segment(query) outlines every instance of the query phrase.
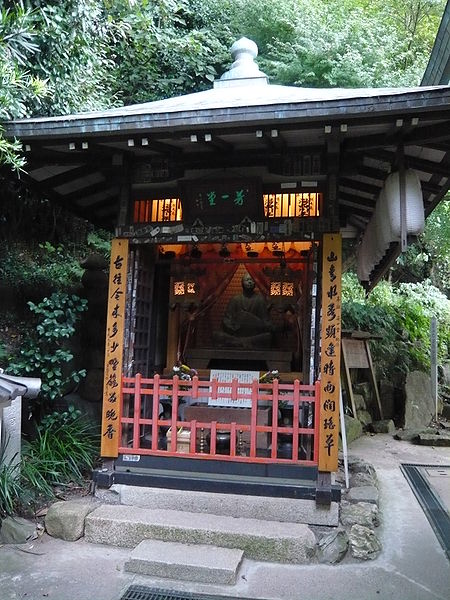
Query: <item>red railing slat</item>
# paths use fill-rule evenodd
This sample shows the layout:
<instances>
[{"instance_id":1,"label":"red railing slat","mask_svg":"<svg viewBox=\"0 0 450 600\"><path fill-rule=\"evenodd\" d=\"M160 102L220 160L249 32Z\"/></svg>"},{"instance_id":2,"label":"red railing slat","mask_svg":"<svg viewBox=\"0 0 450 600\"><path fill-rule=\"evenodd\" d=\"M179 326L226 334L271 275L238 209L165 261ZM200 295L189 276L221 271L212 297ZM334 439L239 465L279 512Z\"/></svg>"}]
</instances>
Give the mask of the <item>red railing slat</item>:
<instances>
[{"instance_id":1,"label":"red railing slat","mask_svg":"<svg viewBox=\"0 0 450 600\"><path fill-rule=\"evenodd\" d=\"M320 382L306 386L296 380L291 384L283 384L275 379L272 383L260 384L256 379L251 383L243 383L234 378L232 382L200 381L196 375L191 381L181 380L177 377L162 379L158 374L151 378L144 378L139 373L134 377L124 377L121 393L121 415L129 395L133 404L132 416L121 416L121 441L120 454L128 453L163 456L181 456L189 458L231 460L242 462L318 465L319 438L318 434L319 418ZM235 401L251 399L250 416L250 423L211 421L197 419L179 420L178 410L182 399L184 408L194 400L206 406L209 398L217 400L219 398ZM278 421L279 405L283 400L292 408L293 421L287 425ZM229 447L217 453L217 431L230 431ZM301 408L306 403L313 412L313 426L300 422ZM283 444L285 439L292 439L292 454L289 458L279 456L279 444ZM272 408L272 414L266 424L258 424L258 411L262 406ZM171 413L169 419L159 418L159 405L165 401L171 404ZM143 426L151 428L151 446L141 443L141 430ZM170 444L160 447L160 427L170 430ZM270 450L265 446L258 448L262 438L258 434L267 434ZM307 455L307 459L299 459L300 441ZM312 443L301 442L302 436L308 436ZM133 437L127 441L126 437L127 431ZM149 398L144 404L141 398ZM280 443L280 434L285 436Z\"/></svg>"}]
</instances>

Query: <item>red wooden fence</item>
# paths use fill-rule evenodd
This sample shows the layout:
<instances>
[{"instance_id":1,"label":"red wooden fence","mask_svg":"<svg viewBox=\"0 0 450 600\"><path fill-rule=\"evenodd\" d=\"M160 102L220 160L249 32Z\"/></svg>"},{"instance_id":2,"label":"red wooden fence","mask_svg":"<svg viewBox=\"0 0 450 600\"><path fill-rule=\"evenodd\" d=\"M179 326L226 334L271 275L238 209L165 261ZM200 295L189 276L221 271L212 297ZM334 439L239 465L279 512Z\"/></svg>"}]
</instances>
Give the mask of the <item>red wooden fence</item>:
<instances>
[{"instance_id":1,"label":"red wooden fence","mask_svg":"<svg viewBox=\"0 0 450 600\"><path fill-rule=\"evenodd\" d=\"M271 383L262 384L255 380L251 383L207 381L202 381L195 377L190 381L180 380L177 376L164 380L157 375L147 379L138 374L134 377L123 377L122 384L119 454L129 454L185 457L203 459L227 460L251 463L278 463L301 464L310 466L318 463L318 430L320 387L319 382L312 385L303 385L297 380L290 384L279 383L276 379ZM211 414L220 413L210 406L208 419L202 420L197 419L183 420L185 412L194 412L188 406L207 408L209 398L223 400L231 404L244 400L251 404L251 408L234 408L225 412L229 417L212 420ZM290 408L291 418L284 422L280 414L286 412L286 408ZM261 415L265 417L266 422L261 425ZM175 429L178 435L171 435Z\"/></svg>"}]
</instances>

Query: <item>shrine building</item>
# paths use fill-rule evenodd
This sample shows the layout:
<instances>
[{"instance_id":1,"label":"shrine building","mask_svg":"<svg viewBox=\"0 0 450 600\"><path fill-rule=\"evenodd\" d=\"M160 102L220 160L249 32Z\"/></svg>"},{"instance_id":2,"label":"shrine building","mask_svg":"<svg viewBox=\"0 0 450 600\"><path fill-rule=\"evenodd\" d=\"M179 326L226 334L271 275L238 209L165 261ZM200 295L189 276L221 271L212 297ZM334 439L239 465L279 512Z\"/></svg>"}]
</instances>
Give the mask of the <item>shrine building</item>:
<instances>
[{"instance_id":1,"label":"shrine building","mask_svg":"<svg viewBox=\"0 0 450 600\"><path fill-rule=\"evenodd\" d=\"M5 124L6 135L21 140L27 163L26 183L46 197L98 226L114 231L110 264L101 437L104 468L95 473L98 486L119 483L212 491L311 498L324 505L340 498L330 475L337 470L340 418L342 238L353 238L357 249L358 277L368 291L374 287L408 244L423 231L424 221L450 188L450 90L448 86L386 89L309 89L270 84L255 62L257 47L244 37L232 46L233 65L209 90L153 102L90 113L18 120Z\"/></svg>"}]
</instances>

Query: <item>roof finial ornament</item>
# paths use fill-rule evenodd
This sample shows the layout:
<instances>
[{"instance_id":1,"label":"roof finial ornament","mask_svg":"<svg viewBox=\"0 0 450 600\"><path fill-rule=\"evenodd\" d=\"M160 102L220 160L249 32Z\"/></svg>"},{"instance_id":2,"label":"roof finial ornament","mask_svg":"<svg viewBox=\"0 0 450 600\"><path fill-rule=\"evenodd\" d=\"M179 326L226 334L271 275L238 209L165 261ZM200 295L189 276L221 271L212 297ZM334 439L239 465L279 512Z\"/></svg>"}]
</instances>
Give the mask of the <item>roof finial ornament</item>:
<instances>
[{"instance_id":1,"label":"roof finial ornament","mask_svg":"<svg viewBox=\"0 0 450 600\"><path fill-rule=\"evenodd\" d=\"M233 44L230 51L234 61L230 69L221 76L220 80L214 82L214 87L227 87L247 85L267 85L268 79L266 75L260 71L254 60L258 54L258 47L253 41L243 36Z\"/></svg>"}]
</instances>

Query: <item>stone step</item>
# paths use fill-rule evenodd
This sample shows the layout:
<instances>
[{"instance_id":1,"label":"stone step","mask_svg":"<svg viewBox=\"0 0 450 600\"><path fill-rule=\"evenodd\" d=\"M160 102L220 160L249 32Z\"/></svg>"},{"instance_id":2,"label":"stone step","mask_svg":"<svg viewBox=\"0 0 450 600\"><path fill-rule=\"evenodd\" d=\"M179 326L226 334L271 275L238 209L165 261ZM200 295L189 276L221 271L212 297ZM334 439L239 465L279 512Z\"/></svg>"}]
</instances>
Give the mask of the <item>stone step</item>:
<instances>
[{"instance_id":1,"label":"stone step","mask_svg":"<svg viewBox=\"0 0 450 600\"><path fill-rule=\"evenodd\" d=\"M85 539L90 542L126 547L134 547L146 539L153 539L174 542L211 545L227 548L237 548L243 550L246 557L266 561L303 564L310 562L316 552L316 542L314 534L307 525L295 523L283 523L267 520L262 520L158 509L150 509L120 505L102 505L87 516L85 520Z\"/></svg>"},{"instance_id":2,"label":"stone step","mask_svg":"<svg viewBox=\"0 0 450 600\"><path fill-rule=\"evenodd\" d=\"M104 503L132 505L144 508L178 510L227 516L326 526L337 526L339 518L339 502L331 502L330 506L317 505L315 500L270 497L230 494L220 494L207 492L158 488L151 488L121 484L115 484L109 489L96 488L96 496Z\"/></svg>"},{"instance_id":3,"label":"stone step","mask_svg":"<svg viewBox=\"0 0 450 600\"><path fill-rule=\"evenodd\" d=\"M204 545L185 544L146 539L139 544L132 552L129 559L125 564L125 571L143 575L213 584L235 584L237 573L244 554L242 550L215 547Z\"/></svg>"}]
</instances>

